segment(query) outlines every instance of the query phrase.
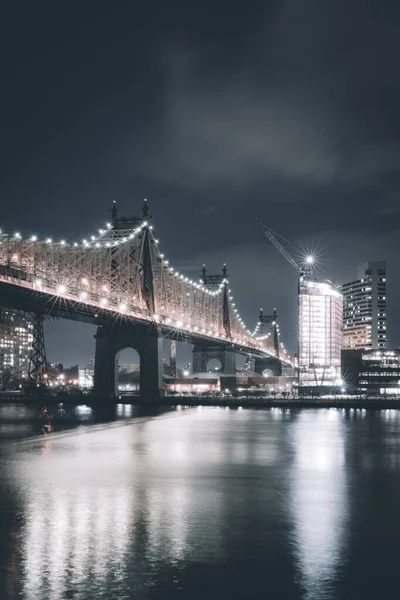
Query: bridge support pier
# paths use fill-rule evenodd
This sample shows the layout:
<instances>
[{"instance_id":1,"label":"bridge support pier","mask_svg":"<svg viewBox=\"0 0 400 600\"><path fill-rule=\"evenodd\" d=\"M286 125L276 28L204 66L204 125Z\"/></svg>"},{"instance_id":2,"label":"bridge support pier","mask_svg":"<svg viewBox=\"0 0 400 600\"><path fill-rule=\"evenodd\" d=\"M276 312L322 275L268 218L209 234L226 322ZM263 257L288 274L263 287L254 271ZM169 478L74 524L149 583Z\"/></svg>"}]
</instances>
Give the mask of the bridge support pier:
<instances>
[{"instance_id":1,"label":"bridge support pier","mask_svg":"<svg viewBox=\"0 0 400 600\"><path fill-rule=\"evenodd\" d=\"M164 396L163 369L163 357L162 336L158 327L151 325L136 325L122 324L109 327L101 326L97 328L96 336L94 386L94 394L105 397L114 397L118 395L117 382L118 353L127 348L134 348L140 356L140 396L150 401L156 401Z\"/></svg>"},{"instance_id":2,"label":"bridge support pier","mask_svg":"<svg viewBox=\"0 0 400 600\"><path fill-rule=\"evenodd\" d=\"M45 346L44 332L43 325L45 316L41 313L33 313L34 322L32 348L29 361L28 380L28 384L36 387L42 385L42 386L46 383L45 376L47 369L47 364Z\"/></svg>"},{"instance_id":3,"label":"bridge support pier","mask_svg":"<svg viewBox=\"0 0 400 600\"><path fill-rule=\"evenodd\" d=\"M228 374L236 374L235 350L228 346L211 345L195 344L192 351L193 359L193 373L202 373L207 372L207 364L212 359L217 359L221 364L221 373Z\"/></svg>"},{"instance_id":4,"label":"bridge support pier","mask_svg":"<svg viewBox=\"0 0 400 600\"><path fill-rule=\"evenodd\" d=\"M272 376L282 376L282 365L281 361L277 358L273 357L267 358L255 358L254 367L254 372L260 375L266 370L270 370L272 372Z\"/></svg>"}]
</instances>

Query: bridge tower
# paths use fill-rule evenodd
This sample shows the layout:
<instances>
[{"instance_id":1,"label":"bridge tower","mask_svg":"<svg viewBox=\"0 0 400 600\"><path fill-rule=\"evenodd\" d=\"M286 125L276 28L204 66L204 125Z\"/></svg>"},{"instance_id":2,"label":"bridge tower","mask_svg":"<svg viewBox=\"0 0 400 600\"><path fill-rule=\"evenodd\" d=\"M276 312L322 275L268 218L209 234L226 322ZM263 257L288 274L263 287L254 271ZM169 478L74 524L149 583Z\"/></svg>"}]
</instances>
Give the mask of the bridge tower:
<instances>
[{"instance_id":1,"label":"bridge tower","mask_svg":"<svg viewBox=\"0 0 400 600\"><path fill-rule=\"evenodd\" d=\"M217 359L221 364L221 373L232 375L236 374L235 350L228 345L210 344L206 342L199 342L194 345L192 352L193 358L193 373L202 373L207 371L207 364L212 359ZM227 283L228 273L226 264L223 265L221 274L208 275L205 263L201 271L201 279L205 287L211 290L215 290L222 284L224 285L223 290L222 317L224 329L228 339L231 338L231 333L229 307L228 290Z\"/></svg>"},{"instance_id":2,"label":"bridge tower","mask_svg":"<svg viewBox=\"0 0 400 600\"><path fill-rule=\"evenodd\" d=\"M163 374L163 342L161 329L155 322L131 323L122 321L112 322L110 324L99 326L95 335L95 358L94 391L97 395L107 397L118 395L116 374L118 354L124 349L132 348L138 352L140 359L140 396L150 400L156 400L164 395ZM155 316L154 268L151 250L151 240L149 227L145 226L142 230L139 263L141 275L141 287L140 292L149 313ZM123 232L149 221L151 217L146 198L142 210L142 217L117 218L117 210L114 201L112 209L112 230L116 237L123 235ZM118 277L120 266L116 258L112 258L112 274Z\"/></svg>"},{"instance_id":3,"label":"bridge tower","mask_svg":"<svg viewBox=\"0 0 400 600\"><path fill-rule=\"evenodd\" d=\"M256 373L261 374L266 370L270 370L274 376L282 376L282 364L279 357L279 355L278 317L276 309L275 307L271 315L265 315L261 307L259 317L259 323L257 331L257 337L261 339L271 335L271 343L272 349L275 355L264 359L256 358L254 367Z\"/></svg>"},{"instance_id":4,"label":"bridge tower","mask_svg":"<svg viewBox=\"0 0 400 600\"><path fill-rule=\"evenodd\" d=\"M273 313L270 315L265 315L262 308L260 308L258 333L257 337L263 337L267 335L271 335L272 339L271 341L275 355L279 358L279 350L278 327L278 317L276 308L273 309Z\"/></svg>"}]
</instances>

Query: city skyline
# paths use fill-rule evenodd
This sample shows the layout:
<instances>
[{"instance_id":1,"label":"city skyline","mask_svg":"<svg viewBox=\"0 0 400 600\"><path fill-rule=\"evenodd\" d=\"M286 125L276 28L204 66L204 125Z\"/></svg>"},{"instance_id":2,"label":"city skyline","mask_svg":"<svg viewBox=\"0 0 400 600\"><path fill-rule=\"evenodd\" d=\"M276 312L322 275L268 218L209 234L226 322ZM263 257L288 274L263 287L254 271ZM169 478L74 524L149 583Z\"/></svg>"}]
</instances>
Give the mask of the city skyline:
<instances>
[{"instance_id":1,"label":"city skyline","mask_svg":"<svg viewBox=\"0 0 400 600\"><path fill-rule=\"evenodd\" d=\"M63 302L78 301L81 310L87 311L86 303L95 303L94 313L100 312L104 306L118 323L118 316L142 314L143 307L134 308L135 302L128 299L136 288L135 271L125 257L136 263L140 255L135 254L150 235L155 253L152 261L156 266L157 295L150 319L165 326L175 318L177 329L192 331L197 341L200 323L212 323L203 312L202 295L206 289L210 302L224 287L227 301L234 300L227 278L229 276L225 264L220 275L208 273L203 265L201 283L191 280L175 270L163 253L159 254L159 240L153 236L153 228L148 201L144 200L142 208L143 215L138 219L118 217L114 200L111 219L98 233L79 242L60 241L32 236L28 239L19 231L11 235L3 231L1 235L3 269L11 269L11 275L18 278L21 272L23 287L28 282L32 289L47 294L56 304L58 296L64 298ZM301 381L316 383L327 379L332 383L340 380L340 349L383 348L387 346L386 307L386 262L367 262L357 268L357 279L338 288L328 280L321 280L318 255L306 255L303 261L309 265L305 272L273 239L275 244L299 273L299 368ZM252 338L243 323L234 302L230 308L229 336L237 351L242 354L240 346L270 337L271 331L259 338L256 327ZM53 312L50 316L96 323L87 312L75 315ZM277 336L275 344L270 350L285 361L285 348ZM221 321L214 332L203 328L200 333L219 338L226 337L227 331L219 331L218 327L225 327ZM185 358L178 360L179 364L190 359L190 340ZM277 315L275 308L269 320L276 327ZM208 352L200 359L206 365L210 357ZM121 293L126 295L129 306L121 301ZM264 317L263 309L259 310L259 326ZM346 335L351 334L357 337L346 342ZM186 321L186 308L192 312ZM222 366L226 359L218 355ZM231 318L237 319L238 331ZM258 365L259 374L266 368ZM175 296L182 293L182 302ZM9 360L19 360L19 354ZM202 355L203 351L200 347L196 352ZM11 362L5 358L5 367ZM79 362L75 354L73 363ZM127 272L131 277L123 279ZM159 308L164 308L158 316ZM343 316L343 299L345 312Z\"/></svg>"},{"instance_id":2,"label":"city skyline","mask_svg":"<svg viewBox=\"0 0 400 600\"><path fill-rule=\"evenodd\" d=\"M60 360L69 364L76 364L75 344L83 345L84 351L78 364L83 364L93 358L94 352L94 340L88 332L90 327L94 336L95 326L74 322L62 321L57 323L45 323L46 335L46 345L52 360ZM281 262L281 279L285 286L281 292L284 303L284 311L279 310L279 317L282 340L292 354L297 352L297 329L298 325L297 310L297 277L295 271L283 259L274 248L270 248L268 244L261 240L261 244L265 246L265 252ZM344 268L341 273L336 269L336 278L326 270L324 255L315 244L309 244L306 248L314 248L313 252L316 260L315 274L322 278L330 280L340 287L349 281L354 279L354 273L358 268L356 264ZM389 323L388 327L389 347L400 347L400 341L391 343L396 337L397 330L394 318L395 310L391 281L389 272L389 283L388 316L385 320ZM235 294L241 314L250 314L248 307L251 303L255 305L262 304L267 307L266 302L252 302L248 287L244 290L237 278L233 275L233 281L237 281L235 288ZM184 262L178 258L174 262L174 267L182 263L187 267L184 273L196 277L196 267L188 265L188 261ZM258 311L253 314L253 321L245 318L245 323L251 330L257 322ZM59 336L64 334L68 332L69 341L65 347L60 348ZM210 272L218 271L218 265L216 260L211 258L207 264L210 268ZM185 362L190 354L190 348L183 350L184 357L181 361ZM377 262L364 257L360 262ZM299 249L295 255L297 259L302 255ZM288 321L293 329L288 333ZM157 236L161 228L157 227ZM289 249L293 252L293 245ZM200 267L197 274L201 274ZM270 305L274 303L273 297ZM273 295L269 291L268 296ZM179 353L183 352L181 347ZM211 268L215 264L215 269Z\"/></svg>"},{"instance_id":3,"label":"city skyline","mask_svg":"<svg viewBox=\"0 0 400 600\"><path fill-rule=\"evenodd\" d=\"M88 332L88 328L92 329L93 336L95 332L95 327L87 324L84 326L86 329L85 334L88 341L87 347L89 350L83 355L77 355L74 344L70 342L60 352L59 327L52 327L53 324L53 320L49 320L51 321L46 323L46 345L49 350L49 359L67 363L68 364L84 364L93 358L94 342L90 343L93 337ZM322 261L317 249L302 249L302 253L300 250L295 251L293 244L290 249L292 253L297 252L297 255L303 254L302 260L308 262L308 260L312 261L312 277L316 277L318 281L324 279L329 281L328 277L323 277L326 273L321 265ZM44 243L53 242L56 246L65 244L73 246L82 245L82 243L72 242L73 238L69 238L68 241L46 238L35 234L27 238L23 233L19 232L15 233L11 236L16 239L24 239L32 242L32 240ZM386 262L370 261L358 267L359 276L361 277L363 269L372 266L373 268L378 267L384 267L384 284L379 283L380 286L384 285L385 291L384 303L385 307L384 319L385 339L387 341L386 314ZM190 360L190 347L182 343L178 359L179 363L184 363ZM74 333L80 334L82 329L82 324L73 321L65 323L68 325L68 330L70 330ZM99 229L100 234L111 227L111 222L106 223L104 220L103 226L105 230ZM52 346L52 332L57 336L56 349ZM297 350L297 346L292 349L288 348L288 351L295 354ZM288 347L285 338L281 337L284 344L286 343L286 348ZM93 236L85 236L90 240L95 238ZM114 200L112 206L114 211L116 205ZM9 235L3 229L3 235ZM83 247L87 243L85 239L83 241ZM344 290L347 286L353 284L344 284ZM202 269L203 277L204 275L204 265ZM370 272L369 270L365 270L366 274ZM352 347L345 344L344 347ZM373 292L373 297L375 298L375 292ZM154 225L151 225L151 229L153 229ZM345 329L349 325L344 325ZM50 339L50 344L48 344L48 339ZM149 204L146 200L145 205ZM226 271L225 264L223 269ZM77 329L73 326L78 325ZM372 347L377 346L374 343ZM158 239L156 243L160 243ZM81 345L79 341L77 345ZM296 258L301 258L300 255ZM196 280L195 275L193 280ZM354 275L351 279L354 280ZM375 301L373 300L373 306ZM175 265L170 266L175 267Z\"/></svg>"}]
</instances>

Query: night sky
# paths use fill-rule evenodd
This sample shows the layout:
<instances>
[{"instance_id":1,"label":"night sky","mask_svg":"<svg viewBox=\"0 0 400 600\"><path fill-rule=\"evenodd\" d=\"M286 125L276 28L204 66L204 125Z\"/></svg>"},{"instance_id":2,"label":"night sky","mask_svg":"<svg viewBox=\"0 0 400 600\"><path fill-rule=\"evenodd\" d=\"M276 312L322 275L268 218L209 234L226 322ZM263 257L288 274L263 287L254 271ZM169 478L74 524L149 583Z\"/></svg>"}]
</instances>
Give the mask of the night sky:
<instances>
[{"instance_id":1,"label":"night sky","mask_svg":"<svg viewBox=\"0 0 400 600\"><path fill-rule=\"evenodd\" d=\"M390 346L400 346L400 279L398 266L400 243L400 162L399 3L362 0L284 0L243 3L204 1L200 3L180 2L113 3L8 3L1 16L1 161L0 166L1 226L6 230L76 241L92 233L108 221L112 198L117 200L121 215L139 212L143 197L148 197L154 220L155 231L171 264L194 278L205 261L211 273L228 263L232 288L239 310L251 330L254 326L261 305L266 312L277 306L283 339L290 351L296 350L296 273L262 234L257 215L296 246L318 250L321 274L340 283L351 278L357 265L365 260L388 260L388 330ZM94 355L93 327L63 322L47 326L48 357L69 364L86 363Z\"/></svg>"}]
</instances>

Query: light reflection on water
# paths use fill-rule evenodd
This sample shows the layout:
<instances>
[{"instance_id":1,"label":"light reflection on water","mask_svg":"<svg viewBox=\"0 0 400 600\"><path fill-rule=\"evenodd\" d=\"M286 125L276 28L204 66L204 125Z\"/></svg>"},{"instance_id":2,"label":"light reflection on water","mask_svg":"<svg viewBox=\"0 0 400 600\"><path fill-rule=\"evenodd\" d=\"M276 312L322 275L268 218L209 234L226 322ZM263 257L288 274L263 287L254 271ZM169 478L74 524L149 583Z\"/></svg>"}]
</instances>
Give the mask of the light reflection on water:
<instances>
[{"instance_id":1,"label":"light reflection on water","mask_svg":"<svg viewBox=\"0 0 400 600\"><path fill-rule=\"evenodd\" d=\"M337 568L344 559L343 550L345 546L346 524L348 515L343 424L339 410L316 411L311 420L308 412L301 413L293 426L292 443L295 459L292 465L290 504L292 512L295 533L293 539L301 581L306 593L305 598L312 600L322 600L331 582L335 581Z\"/></svg>"},{"instance_id":2,"label":"light reflection on water","mask_svg":"<svg viewBox=\"0 0 400 600\"><path fill-rule=\"evenodd\" d=\"M400 531L396 510L400 500L399 455L400 424L399 413L328 410L231 410L207 408L184 410L153 418L129 419L131 407L117 406L117 421L110 425L98 425L2 445L0 457L0 555L5 585L2 600L18 597L27 600L157 598L181 597L190 598L255 598L264 597L313 600L388 597L386 591L400 584L400 575L391 566ZM382 580L378 587L364 577L369 568ZM385 533L376 553L375 542L380 530ZM377 478L380 486L373 486L374 496L365 492ZM365 553L359 558L360 535ZM376 514L380 516L379 530L374 528Z\"/></svg>"}]
</instances>

